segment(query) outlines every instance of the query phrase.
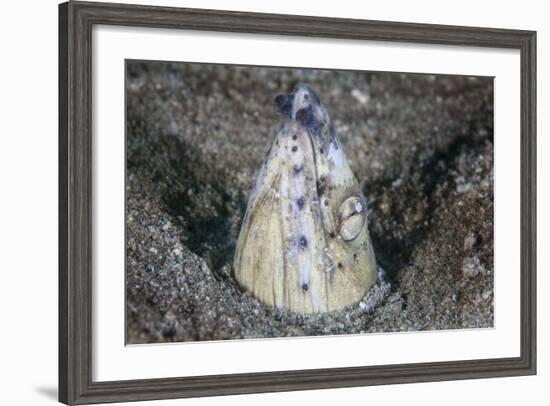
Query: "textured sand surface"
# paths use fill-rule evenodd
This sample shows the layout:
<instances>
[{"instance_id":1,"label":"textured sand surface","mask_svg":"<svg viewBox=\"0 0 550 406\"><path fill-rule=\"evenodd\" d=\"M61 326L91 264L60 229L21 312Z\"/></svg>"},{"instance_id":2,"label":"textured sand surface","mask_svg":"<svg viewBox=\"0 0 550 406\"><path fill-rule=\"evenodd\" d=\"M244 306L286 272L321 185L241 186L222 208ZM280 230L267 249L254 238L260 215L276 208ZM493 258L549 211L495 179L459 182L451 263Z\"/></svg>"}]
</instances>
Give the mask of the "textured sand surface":
<instances>
[{"instance_id":1,"label":"textured sand surface","mask_svg":"<svg viewBox=\"0 0 550 406\"><path fill-rule=\"evenodd\" d=\"M489 327L493 325L493 91L492 78L232 67L176 63L128 62L127 81L127 338L129 343L223 339ZM367 199L370 231L380 268L379 281L359 303L339 312L303 316L264 306L237 286L231 267L237 237L253 181L281 120L272 103L277 94L290 91L299 81L309 84L319 95L332 118L352 168Z\"/></svg>"}]
</instances>

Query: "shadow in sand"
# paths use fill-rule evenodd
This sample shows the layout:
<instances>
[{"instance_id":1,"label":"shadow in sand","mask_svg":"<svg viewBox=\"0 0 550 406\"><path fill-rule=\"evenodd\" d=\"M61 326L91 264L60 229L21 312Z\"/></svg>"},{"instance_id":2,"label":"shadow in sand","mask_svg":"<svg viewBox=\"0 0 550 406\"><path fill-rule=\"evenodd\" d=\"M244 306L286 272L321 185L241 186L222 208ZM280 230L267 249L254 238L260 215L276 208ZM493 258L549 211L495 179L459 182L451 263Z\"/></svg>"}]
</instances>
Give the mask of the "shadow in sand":
<instances>
[{"instance_id":1,"label":"shadow in sand","mask_svg":"<svg viewBox=\"0 0 550 406\"><path fill-rule=\"evenodd\" d=\"M206 163L199 147L189 145L174 136L164 136L162 146L167 149L170 162L171 170L176 172L178 181L174 182L164 195L163 199L171 214L182 223L187 238L185 244L189 249L206 260L210 268L219 276L225 276L219 272L222 267L231 263L236 243L238 231L235 226L235 218L240 219L244 214L246 204L244 194L236 202L227 190L228 184L225 174L220 171L213 171L211 166Z\"/></svg>"},{"instance_id":2,"label":"shadow in sand","mask_svg":"<svg viewBox=\"0 0 550 406\"><path fill-rule=\"evenodd\" d=\"M421 173L419 184L403 182L400 187L392 187L393 179L385 179L365 185L365 194L369 191L376 201L382 194L387 193L389 197L391 209L389 213L383 213L379 207L373 206L373 219L383 219L381 228L371 230L371 236L378 261L392 281L396 284L399 271L409 265L415 248L426 238L431 226L430 222L420 221L412 226L404 224L405 220L403 214L408 208L424 205L424 213L432 213L436 210L439 199L445 196L436 197L437 186L446 182L456 165L455 159L460 156L464 149L481 149L487 140L492 141L492 138L475 138L468 136L460 135L444 148L437 151L426 161L420 164L415 172ZM392 226L398 226L399 232L386 228Z\"/></svg>"}]
</instances>

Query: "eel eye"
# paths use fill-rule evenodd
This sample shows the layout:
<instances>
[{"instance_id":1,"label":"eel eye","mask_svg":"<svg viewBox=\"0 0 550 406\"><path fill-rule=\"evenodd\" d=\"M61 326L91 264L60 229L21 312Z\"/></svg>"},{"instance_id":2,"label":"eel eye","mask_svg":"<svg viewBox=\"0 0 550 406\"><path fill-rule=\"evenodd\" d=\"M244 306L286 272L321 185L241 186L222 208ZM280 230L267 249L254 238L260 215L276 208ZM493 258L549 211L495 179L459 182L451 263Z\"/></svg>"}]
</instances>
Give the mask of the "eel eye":
<instances>
[{"instance_id":1,"label":"eel eye","mask_svg":"<svg viewBox=\"0 0 550 406\"><path fill-rule=\"evenodd\" d=\"M362 229L366 217L365 210L365 206L361 198L357 196L351 196L342 203L339 210L339 216L340 234L344 241L350 241L357 237Z\"/></svg>"}]
</instances>

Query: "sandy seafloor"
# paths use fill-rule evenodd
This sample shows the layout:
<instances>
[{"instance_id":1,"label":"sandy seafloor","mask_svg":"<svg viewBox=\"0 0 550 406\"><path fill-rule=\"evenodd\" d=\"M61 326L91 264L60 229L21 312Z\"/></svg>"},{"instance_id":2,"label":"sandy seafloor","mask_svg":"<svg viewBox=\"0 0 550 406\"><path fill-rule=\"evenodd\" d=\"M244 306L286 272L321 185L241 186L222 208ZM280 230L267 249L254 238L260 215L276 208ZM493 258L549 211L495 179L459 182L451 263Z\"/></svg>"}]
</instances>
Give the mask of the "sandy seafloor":
<instances>
[{"instance_id":1,"label":"sandy seafloor","mask_svg":"<svg viewBox=\"0 0 550 406\"><path fill-rule=\"evenodd\" d=\"M191 64L129 61L127 65L127 243L126 282L128 343L205 340L492 327L493 323L493 78L238 67ZM380 269L379 280L361 302L341 311L303 316L265 306L240 289L232 275L232 259L249 192L281 119L274 107L274 97L301 82L309 84L318 94L331 116L353 170L368 201L369 227Z\"/></svg>"}]
</instances>

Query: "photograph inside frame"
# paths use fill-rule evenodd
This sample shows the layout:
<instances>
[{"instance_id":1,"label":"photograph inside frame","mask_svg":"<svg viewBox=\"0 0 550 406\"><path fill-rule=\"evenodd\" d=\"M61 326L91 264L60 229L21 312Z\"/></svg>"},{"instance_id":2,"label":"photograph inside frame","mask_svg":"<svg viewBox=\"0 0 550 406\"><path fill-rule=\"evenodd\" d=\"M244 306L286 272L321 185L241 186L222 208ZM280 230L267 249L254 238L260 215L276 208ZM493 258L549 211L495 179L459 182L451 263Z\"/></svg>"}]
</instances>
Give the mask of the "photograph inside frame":
<instances>
[{"instance_id":1,"label":"photograph inside frame","mask_svg":"<svg viewBox=\"0 0 550 406\"><path fill-rule=\"evenodd\" d=\"M136 60L126 60L126 343L132 344L373 333L494 327L493 77L246 66Z\"/></svg>"}]
</instances>

